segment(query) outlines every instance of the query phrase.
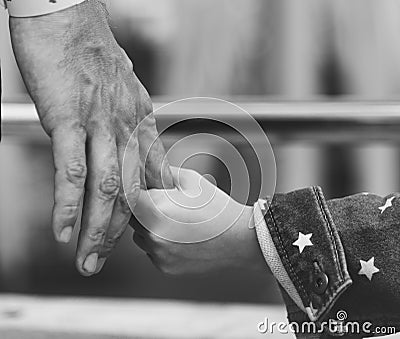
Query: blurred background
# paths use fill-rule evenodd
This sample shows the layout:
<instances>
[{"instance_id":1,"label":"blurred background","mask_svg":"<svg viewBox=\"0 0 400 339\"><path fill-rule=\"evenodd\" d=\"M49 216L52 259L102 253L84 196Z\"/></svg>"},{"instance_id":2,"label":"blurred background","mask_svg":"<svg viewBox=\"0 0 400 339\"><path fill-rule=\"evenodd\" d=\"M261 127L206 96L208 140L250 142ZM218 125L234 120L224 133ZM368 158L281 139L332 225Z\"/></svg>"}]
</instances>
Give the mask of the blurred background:
<instances>
[{"instance_id":1,"label":"blurred background","mask_svg":"<svg viewBox=\"0 0 400 339\"><path fill-rule=\"evenodd\" d=\"M343 0L306 0L300 4L293 0L205 0L201 1L169 0L107 0L113 29L120 43L135 63L135 70L152 95L181 97L205 95L216 96L270 96L286 100L291 99L309 100L325 96L341 96L362 99L396 99L400 90L400 47L397 43L400 26L399 14L400 4L394 0L355 0L350 2ZM9 50L6 26L6 15L2 12L2 63L7 84L4 88L4 100L23 100L25 91L19 77Z\"/></svg>"},{"instance_id":2,"label":"blurred background","mask_svg":"<svg viewBox=\"0 0 400 339\"><path fill-rule=\"evenodd\" d=\"M305 0L300 2L295 0L111 0L109 6L113 30L119 42L134 62L135 71L157 103L193 96L213 96L241 103L253 113L269 136L276 155L278 174L277 191L287 191L311 185L321 185L328 198L366 191L384 195L399 190L399 147L400 123L395 102L400 96L400 3L395 0ZM50 144L37 122L16 120L3 120L3 137L0 152L0 291L47 295L85 295L206 301L281 304L279 292L272 278L267 274L224 272L217 275L179 278L162 276L132 243L128 232L101 274L89 279L80 277L73 266L74 244L62 246L54 242L50 226L53 172ZM12 55L7 29L7 16L3 11L0 15L0 52L3 82L3 103L28 103L29 99ZM199 159L192 167L205 168L215 176L223 188L228 187L223 168L214 162ZM166 133L165 142L167 148L181 137L178 131ZM247 204L258 198L250 196ZM3 105L3 116L8 105ZM238 145L245 155L246 149Z\"/></svg>"}]
</instances>

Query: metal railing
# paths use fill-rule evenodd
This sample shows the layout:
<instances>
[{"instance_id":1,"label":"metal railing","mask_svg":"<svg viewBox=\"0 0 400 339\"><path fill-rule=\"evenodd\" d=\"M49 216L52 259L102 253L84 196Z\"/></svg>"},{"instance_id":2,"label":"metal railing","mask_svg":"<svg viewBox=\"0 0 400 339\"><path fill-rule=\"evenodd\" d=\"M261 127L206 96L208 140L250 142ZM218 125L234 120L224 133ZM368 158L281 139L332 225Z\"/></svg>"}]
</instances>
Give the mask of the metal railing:
<instances>
[{"instance_id":1,"label":"metal railing","mask_svg":"<svg viewBox=\"0 0 400 339\"><path fill-rule=\"evenodd\" d=\"M278 190L286 191L312 184L318 184L323 186L328 196L340 196L363 190L368 190L382 194L398 190L400 185L400 147L400 102L254 102L246 100L236 104L252 115L266 132L271 142L277 159L278 175ZM3 142L9 138L38 143L48 143L49 140L40 126L33 104L2 104L3 124ZM185 102L178 115L169 110L160 114L156 111L167 102L156 101L154 108L160 130L166 125L178 118L190 119L196 117L199 113L214 112L213 104ZM190 134L186 124L167 132L162 136L167 148L179 139L181 134ZM222 121L239 120L243 118L243 114L237 114L231 110L225 111L219 108L213 117ZM240 145L240 140L230 138L236 145ZM199 126L194 123L194 130Z\"/></svg>"},{"instance_id":2,"label":"metal railing","mask_svg":"<svg viewBox=\"0 0 400 339\"><path fill-rule=\"evenodd\" d=\"M361 140L389 140L398 142L400 138L400 102L271 102L256 102L245 101L235 103L248 112L270 133L275 137L283 138L287 140L310 138L325 142L345 142ZM32 128L39 123L35 109L32 104L2 104L2 113L3 135L19 134L23 132L22 127L28 128L33 132ZM183 103L185 114L180 113L179 118L190 118L195 116L200 112L212 112L213 106L207 103L201 104ZM169 121L178 118L173 114L157 114L157 110L167 102L156 102L154 106L158 123L165 126ZM214 117L229 120L241 119L240 115L230 111L219 110Z\"/></svg>"}]
</instances>

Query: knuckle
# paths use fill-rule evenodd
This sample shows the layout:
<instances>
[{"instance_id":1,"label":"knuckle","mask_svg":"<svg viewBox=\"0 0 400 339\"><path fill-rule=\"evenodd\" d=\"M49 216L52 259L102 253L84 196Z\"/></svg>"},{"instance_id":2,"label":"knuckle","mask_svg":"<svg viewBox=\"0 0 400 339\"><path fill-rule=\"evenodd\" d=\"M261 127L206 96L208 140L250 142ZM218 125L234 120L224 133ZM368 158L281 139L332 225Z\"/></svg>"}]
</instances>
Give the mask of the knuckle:
<instances>
[{"instance_id":1,"label":"knuckle","mask_svg":"<svg viewBox=\"0 0 400 339\"><path fill-rule=\"evenodd\" d=\"M91 73L87 72L82 72L82 73L78 75L78 77L80 85L84 87L84 88L89 87L92 89L96 89L98 84L98 81Z\"/></svg>"},{"instance_id":2,"label":"knuckle","mask_svg":"<svg viewBox=\"0 0 400 339\"><path fill-rule=\"evenodd\" d=\"M78 81L79 87L81 94L81 98L80 107L82 111L90 110L90 106L94 103L98 103L99 99L99 95L101 84L100 78L91 72L86 70L82 72L82 73L78 75Z\"/></svg>"},{"instance_id":3,"label":"knuckle","mask_svg":"<svg viewBox=\"0 0 400 339\"><path fill-rule=\"evenodd\" d=\"M92 228L87 231L87 235L89 239L95 242L103 242L105 238L106 234L106 230L103 228Z\"/></svg>"},{"instance_id":4,"label":"knuckle","mask_svg":"<svg viewBox=\"0 0 400 339\"><path fill-rule=\"evenodd\" d=\"M120 189L121 184L120 183L120 177L117 172L114 171L104 176L103 180L101 181L99 186L100 196L102 198L105 200L111 200L116 198Z\"/></svg>"},{"instance_id":5,"label":"knuckle","mask_svg":"<svg viewBox=\"0 0 400 339\"><path fill-rule=\"evenodd\" d=\"M71 204L62 205L60 204L56 204L55 206L55 210L56 212L60 212L63 216L72 217L76 215L79 211L80 206L79 205Z\"/></svg>"},{"instance_id":6,"label":"knuckle","mask_svg":"<svg viewBox=\"0 0 400 339\"><path fill-rule=\"evenodd\" d=\"M87 173L87 169L86 165L83 161L79 160L69 162L66 169L66 174L67 180L78 187L83 187L85 183Z\"/></svg>"},{"instance_id":7,"label":"knuckle","mask_svg":"<svg viewBox=\"0 0 400 339\"><path fill-rule=\"evenodd\" d=\"M120 97L122 98L121 92L122 88L120 83L114 82L116 83L111 83L104 86L104 91L103 98L116 98Z\"/></svg>"},{"instance_id":8,"label":"knuckle","mask_svg":"<svg viewBox=\"0 0 400 339\"><path fill-rule=\"evenodd\" d=\"M86 131L84 125L83 125L81 120L77 117L75 117L70 120L70 127L73 132L76 136L81 142L85 142L86 140ZM66 123L65 126L68 126Z\"/></svg>"},{"instance_id":9,"label":"knuckle","mask_svg":"<svg viewBox=\"0 0 400 339\"><path fill-rule=\"evenodd\" d=\"M127 108L131 104L130 100L126 86L124 82L119 82L121 81L117 78L114 83L108 84L110 85L105 85L104 96L105 97L109 98L110 102L114 105L114 109L117 110L123 110L126 106ZM119 102L115 102L115 98L118 98Z\"/></svg>"},{"instance_id":10,"label":"knuckle","mask_svg":"<svg viewBox=\"0 0 400 339\"><path fill-rule=\"evenodd\" d=\"M96 135L101 135L104 141L111 144L115 142L115 134L113 126L113 116L105 113L108 110L98 113L91 113L91 114L86 121L86 129L90 138Z\"/></svg>"},{"instance_id":11,"label":"knuckle","mask_svg":"<svg viewBox=\"0 0 400 339\"><path fill-rule=\"evenodd\" d=\"M97 43L87 43L84 47L85 54L89 55L93 58L98 59L103 59L107 60L106 55L108 54L106 45L103 43L95 42Z\"/></svg>"}]
</instances>

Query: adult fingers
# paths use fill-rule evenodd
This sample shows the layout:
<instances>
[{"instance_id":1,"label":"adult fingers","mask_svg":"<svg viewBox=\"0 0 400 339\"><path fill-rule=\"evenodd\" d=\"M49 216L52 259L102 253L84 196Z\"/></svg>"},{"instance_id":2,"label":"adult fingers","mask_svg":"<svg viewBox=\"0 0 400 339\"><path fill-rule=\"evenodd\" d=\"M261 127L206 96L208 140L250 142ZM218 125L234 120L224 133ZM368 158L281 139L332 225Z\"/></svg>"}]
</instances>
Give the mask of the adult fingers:
<instances>
[{"instance_id":1,"label":"adult fingers","mask_svg":"<svg viewBox=\"0 0 400 339\"><path fill-rule=\"evenodd\" d=\"M81 229L78 241L76 263L78 270L84 275L88 275L92 274L96 271L99 252L104 242L105 237L110 222L115 200L119 193L121 180L117 157L117 148L115 138L109 131L98 127L88 139L87 148L88 170L86 184Z\"/></svg>"},{"instance_id":2,"label":"adult fingers","mask_svg":"<svg viewBox=\"0 0 400 339\"><path fill-rule=\"evenodd\" d=\"M55 166L54 197L54 204L52 218L52 226L55 236L58 241L66 243L70 241L73 229L79 214L80 204L83 195L86 177L86 157L85 152L86 132L81 126L64 127L55 129L51 134L54 162Z\"/></svg>"},{"instance_id":3,"label":"adult fingers","mask_svg":"<svg viewBox=\"0 0 400 339\"><path fill-rule=\"evenodd\" d=\"M125 147L125 142L119 143L118 150L118 159L119 165L122 170L122 179L120 191L114 205L109 227L107 232L106 239L102 247L97 272L99 272L104 264L105 260L111 253L119 241L126 229L129 221L132 215L131 207L133 209L140 194L140 169L139 146L137 140L137 133L135 133Z\"/></svg>"},{"instance_id":4,"label":"adult fingers","mask_svg":"<svg viewBox=\"0 0 400 339\"><path fill-rule=\"evenodd\" d=\"M147 188L162 188L169 189L174 187L172 176L170 170L168 161L165 155L165 150L162 142L159 136L156 125L156 121L152 112L152 106L148 104L138 109L141 111L145 110L147 113L145 117L140 121L139 128L140 155L144 169L145 184Z\"/></svg>"}]
</instances>

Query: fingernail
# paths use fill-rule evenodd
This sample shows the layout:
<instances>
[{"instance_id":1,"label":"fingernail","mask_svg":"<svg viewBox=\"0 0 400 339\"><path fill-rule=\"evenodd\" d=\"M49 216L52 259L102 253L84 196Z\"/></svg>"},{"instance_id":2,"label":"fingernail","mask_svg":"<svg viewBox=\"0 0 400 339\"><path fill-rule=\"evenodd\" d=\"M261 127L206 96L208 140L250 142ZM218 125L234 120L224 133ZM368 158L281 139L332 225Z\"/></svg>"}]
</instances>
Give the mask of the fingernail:
<instances>
[{"instance_id":1,"label":"fingernail","mask_svg":"<svg viewBox=\"0 0 400 339\"><path fill-rule=\"evenodd\" d=\"M96 274L100 272L102 269L106 261L106 258L99 258L97 262L97 266L95 272Z\"/></svg>"},{"instance_id":2,"label":"fingernail","mask_svg":"<svg viewBox=\"0 0 400 339\"><path fill-rule=\"evenodd\" d=\"M72 227L65 227L62 231L59 238L60 242L67 243L70 241L72 235L73 229Z\"/></svg>"},{"instance_id":3,"label":"fingernail","mask_svg":"<svg viewBox=\"0 0 400 339\"><path fill-rule=\"evenodd\" d=\"M98 258L98 254L96 253L91 253L93 254L88 255L83 265L83 268L86 272L91 273L95 273L97 265Z\"/></svg>"}]
</instances>

